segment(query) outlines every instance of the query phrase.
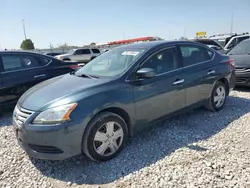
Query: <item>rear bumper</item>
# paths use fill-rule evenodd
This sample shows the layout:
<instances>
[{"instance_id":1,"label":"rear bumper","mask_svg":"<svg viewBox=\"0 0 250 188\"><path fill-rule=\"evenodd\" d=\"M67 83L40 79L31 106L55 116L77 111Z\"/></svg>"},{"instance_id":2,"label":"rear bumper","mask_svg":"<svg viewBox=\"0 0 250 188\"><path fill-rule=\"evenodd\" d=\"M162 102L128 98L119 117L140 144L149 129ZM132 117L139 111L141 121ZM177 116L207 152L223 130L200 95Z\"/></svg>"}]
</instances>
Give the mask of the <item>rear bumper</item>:
<instances>
[{"instance_id":1,"label":"rear bumper","mask_svg":"<svg viewBox=\"0 0 250 188\"><path fill-rule=\"evenodd\" d=\"M236 72L236 85L239 86L250 86L250 72Z\"/></svg>"}]
</instances>

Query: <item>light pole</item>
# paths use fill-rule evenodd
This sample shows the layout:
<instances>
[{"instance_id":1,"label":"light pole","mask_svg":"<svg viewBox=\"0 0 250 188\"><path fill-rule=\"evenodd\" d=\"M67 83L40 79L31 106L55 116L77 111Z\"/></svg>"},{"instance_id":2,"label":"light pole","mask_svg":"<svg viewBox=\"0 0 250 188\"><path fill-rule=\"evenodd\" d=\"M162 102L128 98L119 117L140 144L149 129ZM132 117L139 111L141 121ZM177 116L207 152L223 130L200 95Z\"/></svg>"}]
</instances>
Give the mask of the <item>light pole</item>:
<instances>
[{"instance_id":1,"label":"light pole","mask_svg":"<svg viewBox=\"0 0 250 188\"><path fill-rule=\"evenodd\" d=\"M22 22L24 35L25 41L26 39L26 35L25 26L24 19L22 19Z\"/></svg>"},{"instance_id":2,"label":"light pole","mask_svg":"<svg viewBox=\"0 0 250 188\"><path fill-rule=\"evenodd\" d=\"M230 34L234 33L233 32L233 27L234 17L234 13L232 13L231 22Z\"/></svg>"}]
</instances>

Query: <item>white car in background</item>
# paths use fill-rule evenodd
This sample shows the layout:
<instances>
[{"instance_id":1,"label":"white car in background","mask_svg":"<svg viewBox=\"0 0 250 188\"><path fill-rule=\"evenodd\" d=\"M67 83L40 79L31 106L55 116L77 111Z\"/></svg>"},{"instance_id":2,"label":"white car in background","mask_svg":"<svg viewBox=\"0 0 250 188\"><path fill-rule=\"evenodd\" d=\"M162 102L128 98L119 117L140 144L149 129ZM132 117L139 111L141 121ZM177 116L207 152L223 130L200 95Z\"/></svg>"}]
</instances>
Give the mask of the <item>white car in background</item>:
<instances>
[{"instance_id":1,"label":"white car in background","mask_svg":"<svg viewBox=\"0 0 250 188\"><path fill-rule=\"evenodd\" d=\"M81 63L87 63L93 59L101 54L100 50L96 48L80 48L76 49L73 49L68 52L68 53L56 56L54 57L58 59L59 59L63 61L73 61Z\"/></svg>"}]
</instances>

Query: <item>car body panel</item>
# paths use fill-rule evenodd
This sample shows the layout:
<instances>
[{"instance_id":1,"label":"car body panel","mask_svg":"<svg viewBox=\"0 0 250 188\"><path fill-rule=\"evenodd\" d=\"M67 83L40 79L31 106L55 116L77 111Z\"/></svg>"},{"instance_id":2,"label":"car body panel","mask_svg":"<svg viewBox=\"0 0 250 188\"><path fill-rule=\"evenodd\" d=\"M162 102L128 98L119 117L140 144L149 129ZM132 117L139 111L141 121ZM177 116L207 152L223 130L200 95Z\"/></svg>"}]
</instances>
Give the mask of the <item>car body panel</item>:
<instances>
[{"instance_id":1,"label":"car body panel","mask_svg":"<svg viewBox=\"0 0 250 188\"><path fill-rule=\"evenodd\" d=\"M230 51L228 53L233 60L234 58L236 70L236 85L241 86L250 86L250 41L248 38L241 43ZM236 52L235 53L234 49L237 48Z\"/></svg>"},{"instance_id":2,"label":"car body panel","mask_svg":"<svg viewBox=\"0 0 250 188\"><path fill-rule=\"evenodd\" d=\"M3 109L7 107L12 107L17 101L20 96L31 87L41 82L50 78L64 74L74 70L68 67L71 65L78 65L75 63L66 63L53 58L53 59L47 56L39 55L35 53L11 52L0 53L0 61L1 67L0 74L1 78L0 97L0 108ZM43 58L47 58L51 60L48 64L43 66L19 70L9 71L4 71L1 58L4 54L7 55L20 55L27 54L38 59L38 58L42 57Z\"/></svg>"}]
</instances>

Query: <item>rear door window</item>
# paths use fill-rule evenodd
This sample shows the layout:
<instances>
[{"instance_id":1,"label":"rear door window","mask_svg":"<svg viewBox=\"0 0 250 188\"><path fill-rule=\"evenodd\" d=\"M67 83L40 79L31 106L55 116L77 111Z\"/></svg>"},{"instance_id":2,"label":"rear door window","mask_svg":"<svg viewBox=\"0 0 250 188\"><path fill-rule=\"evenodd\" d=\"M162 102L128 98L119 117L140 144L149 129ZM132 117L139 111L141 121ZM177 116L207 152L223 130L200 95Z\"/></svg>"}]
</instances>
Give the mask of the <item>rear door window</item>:
<instances>
[{"instance_id":1,"label":"rear door window","mask_svg":"<svg viewBox=\"0 0 250 188\"><path fill-rule=\"evenodd\" d=\"M182 56L183 61L183 65L184 67L193 65L207 61L212 60L213 56L214 56L214 52L211 51L205 48L200 46L191 45L187 44L189 45L180 45L180 49Z\"/></svg>"}]
</instances>

